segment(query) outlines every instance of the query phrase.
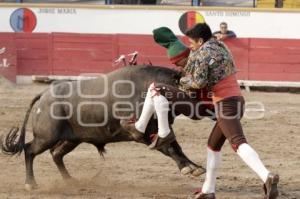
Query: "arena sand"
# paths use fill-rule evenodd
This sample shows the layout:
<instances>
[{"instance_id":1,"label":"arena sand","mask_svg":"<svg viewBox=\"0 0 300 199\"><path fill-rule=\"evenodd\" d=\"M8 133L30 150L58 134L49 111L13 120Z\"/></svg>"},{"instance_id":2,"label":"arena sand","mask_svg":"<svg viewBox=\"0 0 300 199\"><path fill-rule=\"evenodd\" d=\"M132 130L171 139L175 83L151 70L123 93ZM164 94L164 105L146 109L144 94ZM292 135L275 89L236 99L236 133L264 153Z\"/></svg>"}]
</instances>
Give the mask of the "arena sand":
<instances>
[{"instance_id":1,"label":"arena sand","mask_svg":"<svg viewBox=\"0 0 300 199\"><path fill-rule=\"evenodd\" d=\"M110 144L106 146L107 152L104 160L93 146L86 144L82 144L65 158L66 165L70 172L77 180L73 182L63 182L56 168L48 151L37 157L33 168L40 188L31 192L25 192L24 187L25 172L24 161L24 155L9 157L0 154L0 199L103 199L185 199L192 190L202 184L204 176L194 179L189 178L180 174L174 161L156 151L149 151L146 146L132 142L124 143ZM300 94L252 92L244 93L247 101L255 101L262 102L266 109L264 118L258 119L243 119L244 130L249 142L258 152L269 169L280 174L281 179L279 186L281 199L300 199ZM262 199L262 184L258 178L239 158L226 143L223 149L223 156L217 184L217 199ZM11 126L20 124L23 120L26 108L34 95L45 89L46 85L13 86L1 83L0 88L0 134L6 134ZM193 121L181 118L176 120L174 126L178 141L182 146L185 153L195 162L205 165L206 153L206 142L214 123L206 119L199 121ZM31 125L28 125L27 140L32 139Z\"/></svg>"}]
</instances>

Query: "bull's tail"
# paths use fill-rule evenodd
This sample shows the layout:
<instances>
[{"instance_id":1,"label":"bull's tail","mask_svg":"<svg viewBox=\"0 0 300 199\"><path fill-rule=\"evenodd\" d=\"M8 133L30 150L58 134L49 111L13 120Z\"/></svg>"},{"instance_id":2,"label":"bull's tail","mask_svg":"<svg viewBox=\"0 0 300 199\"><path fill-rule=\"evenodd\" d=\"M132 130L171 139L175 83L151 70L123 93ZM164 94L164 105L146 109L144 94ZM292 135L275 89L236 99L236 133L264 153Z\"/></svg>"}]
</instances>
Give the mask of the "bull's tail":
<instances>
[{"instance_id":1,"label":"bull's tail","mask_svg":"<svg viewBox=\"0 0 300 199\"><path fill-rule=\"evenodd\" d=\"M21 154L25 146L26 126L29 119L30 114L33 107L36 102L41 98L42 94L42 93L38 95L33 99L32 99L31 103L28 109L27 110L22 126L22 127L19 135L18 131L19 133L19 128L17 127L12 127L9 133L2 138L0 142L1 148L3 153L9 155Z\"/></svg>"}]
</instances>

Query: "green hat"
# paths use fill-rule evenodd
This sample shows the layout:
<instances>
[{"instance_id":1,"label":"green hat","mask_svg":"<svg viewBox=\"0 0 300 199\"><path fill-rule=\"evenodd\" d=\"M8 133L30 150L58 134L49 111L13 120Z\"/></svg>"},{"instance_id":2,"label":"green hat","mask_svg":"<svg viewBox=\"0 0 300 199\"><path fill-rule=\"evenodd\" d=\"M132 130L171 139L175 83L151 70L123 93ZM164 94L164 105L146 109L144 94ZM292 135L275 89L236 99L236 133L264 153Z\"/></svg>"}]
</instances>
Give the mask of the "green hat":
<instances>
[{"instance_id":1,"label":"green hat","mask_svg":"<svg viewBox=\"0 0 300 199\"><path fill-rule=\"evenodd\" d=\"M167 48L167 54L172 63L175 63L184 58L188 57L190 50L186 45L181 42L169 28L165 27L161 27L153 30L153 35L155 42L164 47Z\"/></svg>"}]
</instances>

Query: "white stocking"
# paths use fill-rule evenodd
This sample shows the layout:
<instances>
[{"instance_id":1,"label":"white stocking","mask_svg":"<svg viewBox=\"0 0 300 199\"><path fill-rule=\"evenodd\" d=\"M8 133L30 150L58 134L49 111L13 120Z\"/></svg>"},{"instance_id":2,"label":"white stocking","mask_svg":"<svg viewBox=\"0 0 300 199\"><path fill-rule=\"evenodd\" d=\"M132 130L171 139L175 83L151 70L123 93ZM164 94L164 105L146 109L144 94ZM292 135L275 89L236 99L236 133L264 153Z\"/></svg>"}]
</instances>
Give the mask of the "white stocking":
<instances>
[{"instance_id":1,"label":"white stocking","mask_svg":"<svg viewBox=\"0 0 300 199\"><path fill-rule=\"evenodd\" d=\"M162 138L165 138L170 132L169 124L168 119L169 103L167 99L163 96L162 95L158 95L153 97L154 105L157 117L158 123L158 136Z\"/></svg>"},{"instance_id":2,"label":"white stocking","mask_svg":"<svg viewBox=\"0 0 300 199\"><path fill-rule=\"evenodd\" d=\"M265 183L268 177L269 172L270 173L266 168L260 159L258 155L254 149L248 144L246 143L244 143L240 145L237 151L237 153L243 160L253 171L257 173L257 174L261 179L264 183Z\"/></svg>"},{"instance_id":3,"label":"white stocking","mask_svg":"<svg viewBox=\"0 0 300 199\"><path fill-rule=\"evenodd\" d=\"M202 193L215 193L216 181L217 174L217 170L219 167L221 160L221 152L217 152L213 151L209 148L207 148L207 168L206 174L205 181L202 187Z\"/></svg>"},{"instance_id":4,"label":"white stocking","mask_svg":"<svg viewBox=\"0 0 300 199\"><path fill-rule=\"evenodd\" d=\"M170 132L169 124L168 119L169 103L167 99L163 96L159 94L159 92L155 90L155 85L151 84L148 89L145 101L141 115L137 122L135 124L136 129L139 131L144 133L148 124L149 121L153 114L156 113L158 121L158 133L159 137L163 138L167 136Z\"/></svg>"},{"instance_id":5,"label":"white stocking","mask_svg":"<svg viewBox=\"0 0 300 199\"><path fill-rule=\"evenodd\" d=\"M135 124L136 129L141 132L144 133L148 124L148 123L150 119L154 113L155 112L154 103L152 97L151 88L152 90L151 86L150 86L146 95L145 101L143 107L141 115L137 122Z\"/></svg>"}]
</instances>

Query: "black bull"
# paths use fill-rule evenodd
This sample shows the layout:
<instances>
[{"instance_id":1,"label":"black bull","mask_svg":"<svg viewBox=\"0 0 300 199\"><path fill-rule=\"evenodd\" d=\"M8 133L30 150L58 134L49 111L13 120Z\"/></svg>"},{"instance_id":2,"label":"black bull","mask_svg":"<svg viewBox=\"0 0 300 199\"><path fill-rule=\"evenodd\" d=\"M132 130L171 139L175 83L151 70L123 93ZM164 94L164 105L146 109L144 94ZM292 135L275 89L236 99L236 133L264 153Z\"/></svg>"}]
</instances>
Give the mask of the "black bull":
<instances>
[{"instance_id":1,"label":"black bull","mask_svg":"<svg viewBox=\"0 0 300 199\"><path fill-rule=\"evenodd\" d=\"M63 177L66 179L71 177L65 167L63 160L64 155L70 152L82 142L90 143L97 147L101 155L104 150L104 146L108 143L123 141L134 141L129 133L123 130L120 125L120 117L129 116L137 111L141 111L144 94L145 94L150 83L155 82L164 83L170 85L177 86L181 75L179 72L166 68L151 66L136 66L132 67L125 67L95 79L76 81L64 81L51 86L52 87L33 99L27 112L20 133L18 128L12 128L2 141L1 147L4 153L11 155L21 153L24 149L26 169L26 184L27 188L33 188L36 184L33 173L33 161L35 156L49 149L52 155L54 161ZM171 157L176 163L180 170L186 174L199 175L203 173L204 169L191 161L186 157L177 141L159 150L164 154ZM30 143L25 143L25 131L29 116L34 105L36 106L32 114L32 126L34 139ZM153 117L149 123L146 131L143 143L150 144L150 134L157 132L157 122ZM170 125L174 122L174 117L170 116Z\"/></svg>"}]
</instances>

